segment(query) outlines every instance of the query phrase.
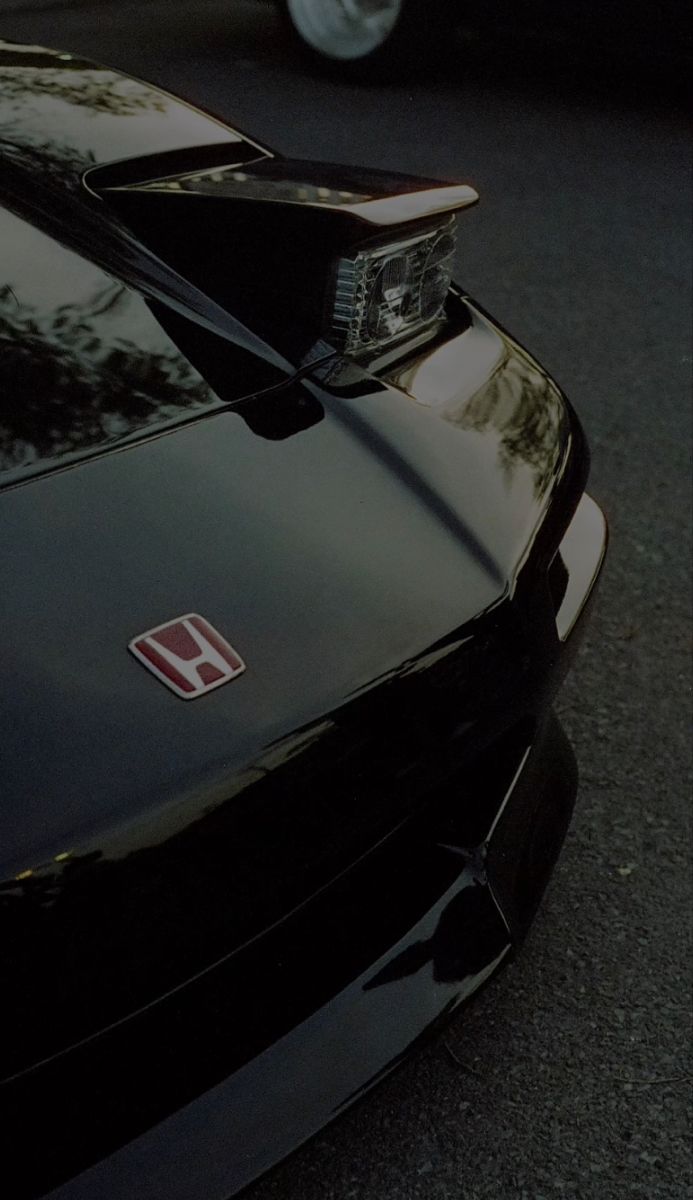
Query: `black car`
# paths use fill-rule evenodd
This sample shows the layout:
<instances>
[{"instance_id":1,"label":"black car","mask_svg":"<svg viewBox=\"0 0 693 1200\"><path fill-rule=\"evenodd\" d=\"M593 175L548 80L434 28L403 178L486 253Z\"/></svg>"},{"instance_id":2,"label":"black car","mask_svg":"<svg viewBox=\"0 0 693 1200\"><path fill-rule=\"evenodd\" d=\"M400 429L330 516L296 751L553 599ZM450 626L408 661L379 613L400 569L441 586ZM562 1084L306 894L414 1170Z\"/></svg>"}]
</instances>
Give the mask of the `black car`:
<instances>
[{"instance_id":1,"label":"black car","mask_svg":"<svg viewBox=\"0 0 693 1200\"><path fill-rule=\"evenodd\" d=\"M576 414L549 375L452 280L456 214L477 199L472 187L283 158L236 130L151 87L65 53L0 44L0 497L3 580L1 887L3 1178L15 1198L221 1200L236 1193L382 1078L428 1028L457 1009L511 954L529 926L569 823L576 790L575 762L551 705L573 655L606 547L605 519L585 490L589 456Z\"/></svg>"}]
</instances>

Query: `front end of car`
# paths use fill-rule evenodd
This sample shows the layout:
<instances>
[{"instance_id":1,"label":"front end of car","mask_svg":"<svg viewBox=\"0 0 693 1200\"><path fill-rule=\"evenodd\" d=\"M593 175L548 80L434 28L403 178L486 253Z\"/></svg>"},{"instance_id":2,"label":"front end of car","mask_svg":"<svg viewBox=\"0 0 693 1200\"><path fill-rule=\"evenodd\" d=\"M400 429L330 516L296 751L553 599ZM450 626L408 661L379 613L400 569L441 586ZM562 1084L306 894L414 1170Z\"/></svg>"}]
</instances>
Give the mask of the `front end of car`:
<instances>
[{"instance_id":1,"label":"front end of car","mask_svg":"<svg viewBox=\"0 0 693 1200\"><path fill-rule=\"evenodd\" d=\"M570 404L542 367L452 281L456 214L477 199L472 188L318 164L287 162L234 133L122 155L130 119L124 112L114 151L89 145L73 182L45 204L46 170L16 134L3 187L19 261L47 248L60 266L40 314L28 280L11 277L12 316L60 403L61 423L9 416L0 554L16 564L2 592L2 620L14 633L2 701L4 771L2 925L5 1031L1 1116L16 1199L223 1200L240 1191L381 1079L419 1038L468 999L510 956L530 924L570 822L578 782L574 757L553 711L553 701L575 653L606 549L605 518L585 490L589 461L584 435ZM244 665L227 685L185 704L127 650L175 614L196 612L232 642ZM6 357L6 394L26 394L27 354ZM82 111L76 144L83 149L93 129ZM82 281L91 306L70 315Z\"/></svg>"}]
</instances>

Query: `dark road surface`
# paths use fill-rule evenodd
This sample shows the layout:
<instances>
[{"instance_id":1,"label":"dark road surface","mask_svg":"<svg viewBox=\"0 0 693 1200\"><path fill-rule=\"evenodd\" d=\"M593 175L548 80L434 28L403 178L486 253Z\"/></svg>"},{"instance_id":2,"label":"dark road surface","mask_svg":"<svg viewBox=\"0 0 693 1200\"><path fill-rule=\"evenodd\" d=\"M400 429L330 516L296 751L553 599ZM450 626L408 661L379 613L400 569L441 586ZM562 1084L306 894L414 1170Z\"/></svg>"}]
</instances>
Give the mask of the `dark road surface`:
<instances>
[{"instance_id":1,"label":"dark road surface","mask_svg":"<svg viewBox=\"0 0 693 1200\"><path fill-rule=\"evenodd\" d=\"M545 49L506 45L499 55L478 47L447 78L380 90L312 79L282 42L272 7L237 1L111 3L19 13L16 0L0 1L0 36L59 45L149 78L210 107L286 153L467 180L481 191L481 206L460 218L459 280L554 371L583 417L593 449L592 489L612 523L611 553L588 637L558 706L577 751L583 783L572 831L531 937L517 961L466 1011L374 1093L255 1188L247 1200L622 1200L625 1196L677 1200L693 1195L690 1152L691 1040L690 750L690 190L686 123L674 95L613 75L588 52L580 66L558 60Z\"/></svg>"}]
</instances>

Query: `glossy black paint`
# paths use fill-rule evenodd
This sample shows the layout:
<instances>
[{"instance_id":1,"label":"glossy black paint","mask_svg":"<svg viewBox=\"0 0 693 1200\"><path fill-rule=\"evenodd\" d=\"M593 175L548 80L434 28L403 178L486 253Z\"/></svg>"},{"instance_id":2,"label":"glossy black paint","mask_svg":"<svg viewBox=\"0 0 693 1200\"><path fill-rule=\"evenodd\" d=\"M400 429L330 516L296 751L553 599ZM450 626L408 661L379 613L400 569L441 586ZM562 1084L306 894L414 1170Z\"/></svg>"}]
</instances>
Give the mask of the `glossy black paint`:
<instances>
[{"instance_id":1,"label":"glossy black paint","mask_svg":"<svg viewBox=\"0 0 693 1200\"><path fill-rule=\"evenodd\" d=\"M0 294L0 463L0 561L5 562L0 620L13 633L3 658L0 931L4 960L3 1118L26 1196L37 1196L125 1146L59 1195L173 1195L169 1167L181 1138L190 1151L179 1194L222 1198L252 1179L387 1070L432 1021L471 994L523 934L562 838L575 791L573 758L548 713L577 641L560 641L555 621L573 568L556 555L584 489L589 461L579 423L559 390L538 364L458 289L450 295L445 325L430 343L378 363L348 362L326 343L306 359L302 334L281 344L205 290L205 272L173 269L81 181L93 164L166 153L179 170L190 141L241 156L270 153L155 91L97 68L32 49L3 48L0 81L15 124L1 142L0 223L9 247ZM193 609L205 615L239 650L249 668L236 682L184 705L126 653L133 636ZM23 1136L29 1127L43 1154L27 1166ZM213 1163L198 1140L214 1126L220 1138ZM578 612L598 572L601 556L590 547L595 564L578 598ZM308 1078L298 1065L308 1057L325 1065ZM284 1087L300 1098L289 1114Z\"/></svg>"},{"instance_id":2,"label":"glossy black paint","mask_svg":"<svg viewBox=\"0 0 693 1200\"><path fill-rule=\"evenodd\" d=\"M324 420L299 436L278 443L256 438L236 414L223 414L131 450L40 480L4 495L0 551L19 568L4 588L3 617L16 632L6 669L24 685L3 698L7 789L4 852L12 875L33 872L20 889L30 910L37 910L51 963L64 974L64 986L48 998L10 957L18 1010L26 1014L32 1053L41 1057L139 1006L254 935L339 870L406 813L406 791L389 776L394 762L411 787L429 787L434 748L459 728L478 745L484 709L507 708L530 682L517 653L523 629L503 601L553 476L520 460L514 473L490 472L461 428L456 446L442 417L386 389L353 402L319 390ZM250 666L247 678L187 711L121 652L132 636L185 609L186 596L231 637ZM135 859L147 846L145 872L153 870L152 849L173 836L173 866L156 868L157 919L142 922ZM479 508L507 506L507 517L490 538L463 500L472 485ZM439 700L421 681L429 655L444 661L450 689ZM99 974L87 993L67 964L78 961L88 943ZM474 678L494 661L507 677L501 696ZM192 886L205 927L183 931ZM277 840L248 850L257 821L274 829ZM266 879L250 915L242 907L250 883ZM81 898L62 918L61 879ZM4 939L24 961L25 928L21 919L18 934ZM504 445L490 423L491 462ZM194 853L184 852L180 838L193 830ZM32 956L28 968L41 974L47 963ZM401 742L406 721L420 734ZM55 856L70 852L56 879ZM321 820L325 787L333 799ZM103 942L103 911L112 934ZM352 764L334 770L345 751ZM218 809L221 829L208 815Z\"/></svg>"},{"instance_id":3,"label":"glossy black paint","mask_svg":"<svg viewBox=\"0 0 693 1200\"><path fill-rule=\"evenodd\" d=\"M36 1194L85 1162L85 1143L96 1159L205 1090L209 1094L154 1131L152 1144L136 1143L57 1194L126 1196L135 1185L142 1196L226 1195L254 1177L385 1074L433 1020L448 1014L484 982L511 950L511 936L493 895L508 877L504 859L517 860L516 828L541 813L544 836L543 876L524 880L536 904L569 818L575 786L573 757L555 722L539 732L523 721L483 755L430 792L426 811L384 841L323 892L256 941L124 1023L15 1081L9 1090L11 1109L3 1113L9 1144L20 1161L26 1128L44 1130L42 1155L25 1194ZM521 787L512 783L519 762L524 764ZM492 826L501 812L511 831Z\"/></svg>"}]
</instances>

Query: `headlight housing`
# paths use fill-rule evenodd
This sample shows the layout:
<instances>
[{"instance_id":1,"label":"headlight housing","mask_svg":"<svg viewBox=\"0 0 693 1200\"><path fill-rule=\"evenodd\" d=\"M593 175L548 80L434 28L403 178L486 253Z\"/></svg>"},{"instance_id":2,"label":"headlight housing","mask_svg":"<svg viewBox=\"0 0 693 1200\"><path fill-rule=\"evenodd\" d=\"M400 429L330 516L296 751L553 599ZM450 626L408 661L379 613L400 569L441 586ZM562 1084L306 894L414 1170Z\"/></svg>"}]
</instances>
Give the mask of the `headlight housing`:
<instances>
[{"instance_id":1,"label":"headlight housing","mask_svg":"<svg viewBox=\"0 0 693 1200\"><path fill-rule=\"evenodd\" d=\"M385 245L364 248L338 260L331 323L331 334L344 352L350 354L379 350L414 337L441 320L452 275L455 246L455 217L449 217L434 228Z\"/></svg>"}]
</instances>

